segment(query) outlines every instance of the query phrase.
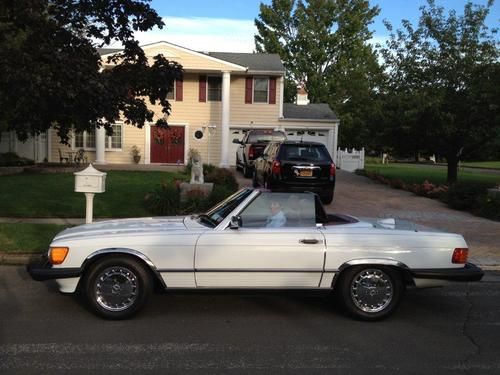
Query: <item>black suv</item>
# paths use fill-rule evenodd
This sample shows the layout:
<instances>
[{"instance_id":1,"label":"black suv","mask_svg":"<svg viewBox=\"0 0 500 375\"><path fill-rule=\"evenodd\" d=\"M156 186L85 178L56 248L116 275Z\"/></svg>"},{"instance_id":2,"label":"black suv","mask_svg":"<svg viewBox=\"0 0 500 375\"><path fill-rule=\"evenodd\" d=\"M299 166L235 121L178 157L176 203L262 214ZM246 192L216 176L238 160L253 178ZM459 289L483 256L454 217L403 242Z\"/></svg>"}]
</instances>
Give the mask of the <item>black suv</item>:
<instances>
[{"instance_id":1,"label":"black suv","mask_svg":"<svg viewBox=\"0 0 500 375\"><path fill-rule=\"evenodd\" d=\"M262 186L273 191L310 191L318 194L324 203L329 204L333 200L335 181L336 167L325 145L315 142L286 141L282 142L272 142L264 150L262 155L255 162L255 167L253 175L253 183L254 187Z\"/></svg>"},{"instance_id":2,"label":"black suv","mask_svg":"<svg viewBox=\"0 0 500 375\"><path fill-rule=\"evenodd\" d=\"M286 138L285 133L281 131L260 129L258 130L250 130L241 141L235 138L232 142L240 145L236 152L236 167L238 170L242 170L245 177L251 177L253 172L254 162L262 153L269 142L274 141L284 141Z\"/></svg>"}]
</instances>

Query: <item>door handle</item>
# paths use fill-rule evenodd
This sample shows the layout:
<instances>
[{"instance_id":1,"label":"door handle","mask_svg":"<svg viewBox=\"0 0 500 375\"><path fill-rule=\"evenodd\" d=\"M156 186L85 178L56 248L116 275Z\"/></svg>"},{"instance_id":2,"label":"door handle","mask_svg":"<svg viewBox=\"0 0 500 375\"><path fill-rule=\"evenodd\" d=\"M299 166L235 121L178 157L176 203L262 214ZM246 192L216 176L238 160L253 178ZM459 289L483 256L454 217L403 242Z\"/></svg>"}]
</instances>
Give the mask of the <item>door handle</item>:
<instances>
[{"instance_id":1,"label":"door handle","mask_svg":"<svg viewBox=\"0 0 500 375\"><path fill-rule=\"evenodd\" d=\"M299 240L300 243L307 244L315 244L319 243L319 240L315 239L303 239Z\"/></svg>"}]
</instances>

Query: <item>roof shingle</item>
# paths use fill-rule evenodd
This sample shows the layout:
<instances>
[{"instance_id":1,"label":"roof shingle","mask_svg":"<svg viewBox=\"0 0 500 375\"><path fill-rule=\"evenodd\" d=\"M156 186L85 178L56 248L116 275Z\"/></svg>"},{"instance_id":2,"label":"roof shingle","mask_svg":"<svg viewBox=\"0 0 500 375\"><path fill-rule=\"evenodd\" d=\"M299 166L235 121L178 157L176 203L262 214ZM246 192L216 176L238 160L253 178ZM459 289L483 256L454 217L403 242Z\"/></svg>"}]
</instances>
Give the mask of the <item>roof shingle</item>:
<instances>
[{"instance_id":1,"label":"roof shingle","mask_svg":"<svg viewBox=\"0 0 500 375\"><path fill-rule=\"evenodd\" d=\"M287 119L322 120L336 120L338 119L336 115L332 110L329 105L325 103L321 103L304 105L299 105L291 103L284 103L283 108L283 116L285 120Z\"/></svg>"}]
</instances>

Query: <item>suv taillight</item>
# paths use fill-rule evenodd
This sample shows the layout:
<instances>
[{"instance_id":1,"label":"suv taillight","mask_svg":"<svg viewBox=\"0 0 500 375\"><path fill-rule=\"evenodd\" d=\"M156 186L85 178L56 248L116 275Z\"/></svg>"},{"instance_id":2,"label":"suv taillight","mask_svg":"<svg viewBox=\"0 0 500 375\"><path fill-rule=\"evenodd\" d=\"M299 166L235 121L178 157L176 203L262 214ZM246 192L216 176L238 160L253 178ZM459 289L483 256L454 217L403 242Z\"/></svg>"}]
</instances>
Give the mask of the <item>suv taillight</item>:
<instances>
[{"instance_id":1,"label":"suv taillight","mask_svg":"<svg viewBox=\"0 0 500 375\"><path fill-rule=\"evenodd\" d=\"M457 264L463 264L467 263L468 257L468 248L455 248L452 257L452 263Z\"/></svg>"},{"instance_id":2,"label":"suv taillight","mask_svg":"<svg viewBox=\"0 0 500 375\"><path fill-rule=\"evenodd\" d=\"M254 156L255 150L253 145L252 144L249 148L248 155L249 155L249 159L254 159Z\"/></svg>"},{"instance_id":3,"label":"suv taillight","mask_svg":"<svg viewBox=\"0 0 500 375\"><path fill-rule=\"evenodd\" d=\"M336 172L336 167L334 163L332 162L330 165L330 176L335 176Z\"/></svg>"},{"instance_id":4,"label":"suv taillight","mask_svg":"<svg viewBox=\"0 0 500 375\"><path fill-rule=\"evenodd\" d=\"M281 173L281 166L280 161L276 160L272 162L272 173L275 175L280 175Z\"/></svg>"}]
</instances>

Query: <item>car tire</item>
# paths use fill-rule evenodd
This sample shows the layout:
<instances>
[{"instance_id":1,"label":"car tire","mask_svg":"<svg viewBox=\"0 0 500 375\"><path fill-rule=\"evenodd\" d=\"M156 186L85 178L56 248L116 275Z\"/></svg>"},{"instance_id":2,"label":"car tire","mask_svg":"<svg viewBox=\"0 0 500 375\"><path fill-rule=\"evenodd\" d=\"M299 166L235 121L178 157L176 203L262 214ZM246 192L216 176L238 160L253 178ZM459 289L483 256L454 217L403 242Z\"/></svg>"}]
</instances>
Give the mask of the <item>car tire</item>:
<instances>
[{"instance_id":1,"label":"car tire","mask_svg":"<svg viewBox=\"0 0 500 375\"><path fill-rule=\"evenodd\" d=\"M252 176L252 169L247 166L247 163L244 163L243 166L243 174L245 178L248 178Z\"/></svg>"},{"instance_id":2,"label":"car tire","mask_svg":"<svg viewBox=\"0 0 500 375\"><path fill-rule=\"evenodd\" d=\"M348 314L358 319L368 321L377 321L388 317L394 312L399 304L404 288L400 273L390 267L377 265L365 265L361 266L351 267L342 272L338 283L335 290L337 296Z\"/></svg>"},{"instance_id":3,"label":"car tire","mask_svg":"<svg viewBox=\"0 0 500 375\"><path fill-rule=\"evenodd\" d=\"M236 154L236 169L237 171L241 171L242 169L241 165L240 164L239 157L238 159L238 154Z\"/></svg>"},{"instance_id":4,"label":"car tire","mask_svg":"<svg viewBox=\"0 0 500 375\"><path fill-rule=\"evenodd\" d=\"M252 186L255 188L257 188L261 185L258 183L257 174L257 173L255 169L254 170L252 176Z\"/></svg>"},{"instance_id":5,"label":"car tire","mask_svg":"<svg viewBox=\"0 0 500 375\"><path fill-rule=\"evenodd\" d=\"M106 257L99 261L91 267L84 279L84 294L90 307L94 313L104 318L114 320L126 319L136 314L145 304L152 293L153 285L153 281L150 272L142 264L135 260L128 257L115 255Z\"/></svg>"},{"instance_id":6,"label":"car tire","mask_svg":"<svg viewBox=\"0 0 500 375\"><path fill-rule=\"evenodd\" d=\"M330 204L333 200L334 194L334 190L332 189L331 191L326 194L321 196L321 200L323 204Z\"/></svg>"},{"instance_id":7,"label":"car tire","mask_svg":"<svg viewBox=\"0 0 500 375\"><path fill-rule=\"evenodd\" d=\"M264 179L263 188L267 190L270 190L270 183L268 177L264 177Z\"/></svg>"}]
</instances>

